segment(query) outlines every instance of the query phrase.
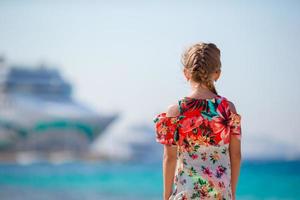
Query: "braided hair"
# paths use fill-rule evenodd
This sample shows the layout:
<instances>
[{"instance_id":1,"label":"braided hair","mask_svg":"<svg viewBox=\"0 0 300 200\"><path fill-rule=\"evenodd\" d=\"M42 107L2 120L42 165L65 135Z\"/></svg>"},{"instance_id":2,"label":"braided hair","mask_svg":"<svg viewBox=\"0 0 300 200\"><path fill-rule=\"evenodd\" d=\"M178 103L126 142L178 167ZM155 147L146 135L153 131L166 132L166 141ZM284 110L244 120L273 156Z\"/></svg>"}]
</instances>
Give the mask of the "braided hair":
<instances>
[{"instance_id":1,"label":"braided hair","mask_svg":"<svg viewBox=\"0 0 300 200\"><path fill-rule=\"evenodd\" d=\"M191 74L191 78L194 82L206 85L209 89L211 91L216 94L218 94L215 87L212 79L211 78L212 73L213 73L221 68L220 53L220 51L215 44L211 43L206 43L200 42L202 43L197 43L189 48L186 52L185 51L182 58L182 62L184 66Z\"/></svg>"}]
</instances>

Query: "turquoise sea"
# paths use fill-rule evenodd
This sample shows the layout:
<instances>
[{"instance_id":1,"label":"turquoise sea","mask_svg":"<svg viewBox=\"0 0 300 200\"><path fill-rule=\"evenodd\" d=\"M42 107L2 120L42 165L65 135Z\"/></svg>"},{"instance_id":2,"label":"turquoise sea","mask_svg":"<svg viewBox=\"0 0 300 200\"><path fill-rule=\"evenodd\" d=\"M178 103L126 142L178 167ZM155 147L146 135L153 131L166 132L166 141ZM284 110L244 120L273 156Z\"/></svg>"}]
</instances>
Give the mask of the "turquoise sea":
<instances>
[{"instance_id":1,"label":"turquoise sea","mask_svg":"<svg viewBox=\"0 0 300 200\"><path fill-rule=\"evenodd\" d=\"M125 162L81 162L78 161L62 164L38 163L26 165L21 165L10 163L4 163L0 164L0 200L52 200L56 199L71 200L116 200L120 199L125 200L160 200L162 191L162 181L161 162L155 163ZM300 161L249 161L245 160L242 164L241 174L238 187L237 196L237 200L295 200L300 198Z\"/></svg>"}]
</instances>

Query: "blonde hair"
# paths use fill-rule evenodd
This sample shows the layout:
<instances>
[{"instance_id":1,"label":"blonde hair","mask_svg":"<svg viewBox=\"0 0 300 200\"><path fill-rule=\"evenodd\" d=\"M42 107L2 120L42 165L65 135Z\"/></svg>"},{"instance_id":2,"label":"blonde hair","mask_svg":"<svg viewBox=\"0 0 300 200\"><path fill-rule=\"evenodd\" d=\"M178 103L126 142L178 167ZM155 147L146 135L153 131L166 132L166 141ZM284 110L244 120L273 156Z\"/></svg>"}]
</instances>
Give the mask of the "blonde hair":
<instances>
[{"instance_id":1,"label":"blonde hair","mask_svg":"<svg viewBox=\"0 0 300 200\"><path fill-rule=\"evenodd\" d=\"M182 62L184 66L184 68L188 70L191 74L191 78L194 82L206 85L213 93L218 94L216 90L215 86L211 77L212 74L217 71L221 69L220 51L216 45L212 43L207 43L201 42L195 44L189 48L185 51L182 57Z\"/></svg>"}]
</instances>

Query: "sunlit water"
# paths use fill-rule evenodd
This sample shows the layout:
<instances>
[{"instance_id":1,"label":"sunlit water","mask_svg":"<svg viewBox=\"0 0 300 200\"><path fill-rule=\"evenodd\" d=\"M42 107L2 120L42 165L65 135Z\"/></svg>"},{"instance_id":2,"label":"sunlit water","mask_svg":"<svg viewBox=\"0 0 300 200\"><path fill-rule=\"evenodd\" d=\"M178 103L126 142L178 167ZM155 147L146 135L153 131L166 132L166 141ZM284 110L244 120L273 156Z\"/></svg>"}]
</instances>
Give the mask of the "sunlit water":
<instances>
[{"instance_id":1,"label":"sunlit water","mask_svg":"<svg viewBox=\"0 0 300 200\"><path fill-rule=\"evenodd\" d=\"M157 200L161 199L162 187L162 178L161 163L143 163L133 162L129 163L113 162L98 162L94 163L82 162L73 162L58 165L47 163L39 163L27 165L9 164L0 164L0 199L3 200L48 200L52 199L75 200L79 199L92 200L118 200L116 199L129 200ZM270 161L266 162L258 161L243 161L237 195L237 199L246 200L257 200L262 199L277 200L288 199L290 200L299 199L300 195L300 167L300 161Z\"/></svg>"}]
</instances>

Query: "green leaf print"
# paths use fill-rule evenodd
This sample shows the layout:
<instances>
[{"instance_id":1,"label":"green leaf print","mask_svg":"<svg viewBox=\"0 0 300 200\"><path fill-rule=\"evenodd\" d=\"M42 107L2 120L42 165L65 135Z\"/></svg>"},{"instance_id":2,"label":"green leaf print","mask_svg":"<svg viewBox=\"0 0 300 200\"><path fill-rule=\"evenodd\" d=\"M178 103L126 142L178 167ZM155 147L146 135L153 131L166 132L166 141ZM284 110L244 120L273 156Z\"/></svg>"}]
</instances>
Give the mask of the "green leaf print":
<instances>
[{"instance_id":1,"label":"green leaf print","mask_svg":"<svg viewBox=\"0 0 300 200\"><path fill-rule=\"evenodd\" d=\"M183 115L181 115L177 118L180 120L186 117Z\"/></svg>"},{"instance_id":2,"label":"green leaf print","mask_svg":"<svg viewBox=\"0 0 300 200\"><path fill-rule=\"evenodd\" d=\"M215 137L214 136L210 136L209 139L210 139L209 143L210 141L210 144L215 144Z\"/></svg>"},{"instance_id":3,"label":"green leaf print","mask_svg":"<svg viewBox=\"0 0 300 200\"><path fill-rule=\"evenodd\" d=\"M192 181L194 184L195 185L199 184L202 185L209 183L199 175L196 175L192 177Z\"/></svg>"},{"instance_id":4,"label":"green leaf print","mask_svg":"<svg viewBox=\"0 0 300 200\"><path fill-rule=\"evenodd\" d=\"M189 175L190 177L197 176L197 171L193 168L195 167L191 167L189 173Z\"/></svg>"},{"instance_id":5,"label":"green leaf print","mask_svg":"<svg viewBox=\"0 0 300 200\"><path fill-rule=\"evenodd\" d=\"M177 141L179 140L179 132L177 127L174 134L174 141L178 142Z\"/></svg>"},{"instance_id":6,"label":"green leaf print","mask_svg":"<svg viewBox=\"0 0 300 200\"><path fill-rule=\"evenodd\" d=\"M198 181L201 186L207 184L208 184L207 180L204 179L200 177L199 179L198 177Z\"/></svg>"},{"instance_id":7,"label":"green leaf print","mask_svg":"<svg viewBox=\"0 0 300 200\"><path fill-rule=\"evenodd\" d=\"M198 192L196 192L192 194L191 199L198 199L200 197L200 193Z\"/></svg>"},{"instance_id":8,"label":"green leaf print","mask_svg":"<svg viewBox=\"0 0 300 200\"><path fill-rule=\"evenodd\" d=\"M227 154L227 150L228 149L224 148L221 153L226 155Z\"/></svg>"},{"instance_id":9,"label":"green leaf print","mask_svg":"<svg viewBox=\"0 0 300 200\"><path fill-rule=\"evenodd\" d=\"M211 156L210 155L210 159L213 163L214 165L216 161L216 159L215 159Z\"/></svg>"},{"instance_id":10,"label":"green leaf print","mask_svg":"<svg viewBox=\"0 0 300 200\"><path fill-rule=\"evenodd\" d=\"M199 146L198 144L194 146L194 150L196 151L200 148L200 144Z\"/></svg>"},{"instance_id":11,"label":"green leaf print","mask_svg":"<svg viewBox=\"0 0 300 200\"><path fill-rule=\"evenodd\" d=\"M184 171L182 170L179 171L179 176L182 176L184 173Z\"/></svg>"},{"instance_id":12,"label":"green leaf print","mask_svg":"<svg viewBox=\"0 0 300 200\"><path fill-rule=\"evenodd\" d=\"M185 166L188 165L187 161L184 157L183 162L183 163Z\"/></svg>"},{"instance_id":13,"label":"green leaf print","mask_svg":"<svg viewBox=\"0 0 300 200\"><path fill-rule=\"evenodd\" d=\"M205 110L201 111L202 116L210 121L211 121L213 117L218 116L218 114L216 110L216 109L218 105L218 103L216 102L209 101L208 104L208 108Z\"/></svg>"}]
</instances>

